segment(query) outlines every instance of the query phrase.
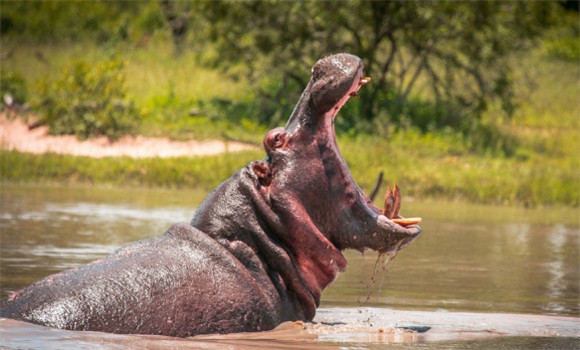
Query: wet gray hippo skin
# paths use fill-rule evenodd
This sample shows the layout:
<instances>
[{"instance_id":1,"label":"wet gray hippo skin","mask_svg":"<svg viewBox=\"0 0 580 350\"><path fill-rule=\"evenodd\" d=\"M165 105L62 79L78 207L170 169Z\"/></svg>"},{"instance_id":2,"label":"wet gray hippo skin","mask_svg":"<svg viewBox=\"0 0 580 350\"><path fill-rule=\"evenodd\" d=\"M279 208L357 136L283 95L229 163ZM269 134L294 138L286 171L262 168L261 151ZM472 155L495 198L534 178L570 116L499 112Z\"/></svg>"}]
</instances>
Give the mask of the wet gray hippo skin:
<instances>
[{"instance_id":1,"label":"wet gray hippo skin","mask_svg":"<svg viewBox=\"0 0 580 350\"><path fill-rule=\"evenodd\" d=\"M200 334L268 330L287 320L312 320L322 292L348 264L340 251L349 248L362 250L367 248L383 252L396 252L412 242L421 233L418 226L403 227L382 215L354 181L339 151L334 135L334 118L342 106L363 84L361 59L347 54L339 54L319 60L313 68L311 79L285 127L272 130L264 138L265 159L248 164L223 183L205 199L190 224L174 224L165 234L125 245L104 259L48 277L14 293L0 303L0 316L64 329L143 334L159 334L183 337Z\"/></svg>"}]
</instances>

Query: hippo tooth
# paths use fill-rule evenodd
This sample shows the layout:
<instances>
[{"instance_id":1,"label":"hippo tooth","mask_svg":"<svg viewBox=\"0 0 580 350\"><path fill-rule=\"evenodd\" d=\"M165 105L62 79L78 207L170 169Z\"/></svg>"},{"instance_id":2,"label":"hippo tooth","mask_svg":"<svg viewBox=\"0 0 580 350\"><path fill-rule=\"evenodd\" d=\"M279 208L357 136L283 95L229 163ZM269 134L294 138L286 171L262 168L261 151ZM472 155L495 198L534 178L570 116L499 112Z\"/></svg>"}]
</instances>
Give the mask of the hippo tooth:
<instances>
[{"instance_id":1,"label":"hippo tooth","mask_svg":"<svg viewBox=\"0 0 580 350\"><path fill-rule=\"evenodd\" d=\"M371 81L371 77L363 77L365 78L361 78L360 83L361 86L366 84Z\"/></svg>"},{"instance_id":2,"label":"hippo tooth","mask_svg":"<svg viewBox=\"0 0 580 350\"><path fill-rule=\"evenodd\" d=\"M392 217L393 218L397 217L399 214L400 209L401 205L401 197L400 192L398 187L395 182L393 189L394 205Z\"/></svg>"},{"instance_id":3,"label":"hippo tooth","mask_svg":"<svg viewBox=\"0 0 580 350\"><path fill-rule=\"evenodd\" d=\"M390 186L387 189L385 196L385 201L384 208L382 212L383 215L390 219L392 219L394 214L394 209L395 199L393 193Z\"/></svg>"}]
</instances>

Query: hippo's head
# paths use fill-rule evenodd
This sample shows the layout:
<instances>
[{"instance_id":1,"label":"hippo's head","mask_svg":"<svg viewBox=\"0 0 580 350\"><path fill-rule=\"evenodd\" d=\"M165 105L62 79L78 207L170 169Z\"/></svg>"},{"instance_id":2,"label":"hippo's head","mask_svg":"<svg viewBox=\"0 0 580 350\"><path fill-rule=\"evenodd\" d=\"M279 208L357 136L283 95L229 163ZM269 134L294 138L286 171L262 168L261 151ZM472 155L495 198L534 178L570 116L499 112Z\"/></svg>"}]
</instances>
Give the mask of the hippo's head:
<instances>
[{"instance_id":1,"label":"hippo's head","mask_svg":"<svg viewBox=\"0 0 580 350\"><path fill-rule=\"evenodd\" d=\"M254 163L253 169L259 180L260 191L280 220L285 229L282 240L292 253L294 262L310 290L315 296L336 277L337 273L345 269L346 263L340 251L348 248L363 250L367 248L381 252L395 253L416 239L421 231L419 226L413 225L405 227L396 223L375 206L355 182L337 146L334 128L334 119L341 108L370 78L363 78L363 63L358 57L347 54L338 54L319 60L313 68L311 78L285 128L272 129L265 137L264 146L268 156L265 160Z\"/></svg>"}]
</instances>

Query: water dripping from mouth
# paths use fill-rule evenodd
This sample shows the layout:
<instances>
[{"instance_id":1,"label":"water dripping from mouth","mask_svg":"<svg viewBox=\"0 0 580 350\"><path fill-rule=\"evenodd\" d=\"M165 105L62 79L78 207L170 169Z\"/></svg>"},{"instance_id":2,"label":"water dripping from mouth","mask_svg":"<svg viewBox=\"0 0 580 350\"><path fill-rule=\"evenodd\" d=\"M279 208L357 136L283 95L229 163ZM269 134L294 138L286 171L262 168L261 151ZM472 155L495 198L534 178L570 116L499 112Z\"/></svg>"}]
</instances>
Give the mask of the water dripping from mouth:
<instances>
[{"instance_id":1,"label":"water dripping from mouth","mask_svg":"<svg viewBox=\"0 0 580 350\"><path fill-rule=\"evenodd\" d=\"M397 250L386 252L380 252L377 257L374 267L372 276L366 287L367 293L363 301L361 297L358 298L358 306L362 307L368 304L374 292L376 291L377 301L379 297L383 286L387 276L387 270L393 265L398 252Z\"/></svg>"}]
</instances>

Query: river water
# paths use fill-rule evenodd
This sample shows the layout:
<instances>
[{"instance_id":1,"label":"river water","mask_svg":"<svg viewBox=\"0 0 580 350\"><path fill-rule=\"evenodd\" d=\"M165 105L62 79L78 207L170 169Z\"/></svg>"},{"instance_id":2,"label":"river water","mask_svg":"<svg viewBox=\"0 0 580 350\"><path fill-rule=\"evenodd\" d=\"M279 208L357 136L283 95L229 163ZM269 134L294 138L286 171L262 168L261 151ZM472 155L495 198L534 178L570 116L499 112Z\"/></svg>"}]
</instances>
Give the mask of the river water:
<instances>
[{"instance_id":1,"label":"river water","mask_svg":"<svg viewBox=\"0 0 580 350\"><path fill-rule=\"evenodd\" d=\"M51 348L116 348L120 344L140 342L147 349L204 347L206 343L234 349L255 348L256 344L280 348L372 348L385 343L423 347L434 344L445 348L536 347L573 348L579 346L580 286L580 217L577 208L528 209L499 206L486 206L458 203L404 201L401 211L402 216L422 216L423 235L386 265L374 252L344 252L350 267L322 295L321 309L314 324L294 324L268 335L268 341L255 334L241 340L225 336L219 340L190 340L94 334L89 332L50 331L45 328L6 320L0 321L0 342L9 348L31 348L30 338L44 339L42 345ZM47 275L98 259L127 242L161 234L174 222L188 222L207 193L195 190L110 189L103 188L3 184L1 188L0 240L0 293L2 297ZM490 317L491 323L499 313L508 326L511 315L525 324L526 317L544 318L561 323L564 328L541 334L541 339L526 333L511 332L512 337L486 338L420 337L423 328L375 328L381 322L422 324L431 319L459 325L458 317ZM341 331L341 327L355 319L354 323L368 328L356 331ZM369 337L375 331L383 333L382 337ZM386 321L389 315L398 315L396 320ZM308 335L297 339L305 328ZM365 341L354 335L363 333Z\"/></svg>"}]
</instances>

